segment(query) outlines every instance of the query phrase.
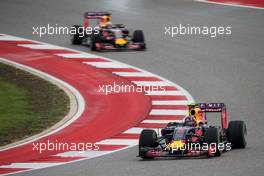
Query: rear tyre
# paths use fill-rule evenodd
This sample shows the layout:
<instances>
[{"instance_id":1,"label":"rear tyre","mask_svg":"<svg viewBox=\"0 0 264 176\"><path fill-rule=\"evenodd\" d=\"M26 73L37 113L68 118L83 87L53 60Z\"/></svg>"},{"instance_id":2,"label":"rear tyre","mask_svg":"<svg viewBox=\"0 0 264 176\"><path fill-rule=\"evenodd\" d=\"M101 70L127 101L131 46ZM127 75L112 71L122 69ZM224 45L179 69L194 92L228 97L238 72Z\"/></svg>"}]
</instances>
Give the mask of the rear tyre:
<instances>
[{"instance_id":1,"label":"rear tyre","mask_svg":"<svg viewBox=\"0 0 264 176\"><path fill-rule=\"evenodd\" d=\"M83 30L81 25L74 25L73 28L75 28L76 34L74 34L70 37L72 37L71 39L71 43L74 45L82 44L83 37L84 33L83 35Z\"/></svg>"},{"instance_id":2,"label":"rear tyre","mask_svg":"<svg viewBox=\"0 0 264 176\"><path fill-rule=\"evenodd\" d=\"M144 35L142 30L135 30L133 34L133 41L137 43L144 43L145 42Z\"/></svg>"},{"instance_id":3,"label":"rear tyre","mask_svg":"<svg viewBox=\"0 0 264 176\"><path fill-rule=\"evenodd\" d=\"M151 159L154 157L150 157L146 156L146 152L147 152L146 148L154 148L158 146L157 138L157 134L156 131L149 129L145 129L141 132L139 140L139 156L144 159Z\"/></svg>"},{"instance_id":4,"label":"rear tyre","mask_svg":"<svg viewBox=\"0 0 264 176\"><path fill-rule=\"evenodd\" d=\"M229 142L231 142L233 148L245 148L247 144L245 137L247 134L247 132L246 125L244 121L230 121L228 127L228 136Z\"/></svg>"},{"instance_id":5,"label":"rear tyre","mask_svg":"<svg viewBox=\"0 0 264 176\"><path fill-rule=\"evenodd\" d=\"M219 129L217 128L211 127L205 130L205 136L204 134L205 140L205 141L209 146L213 144L215 144L215 155L213 156L221 156L222 152L218 147L220 142L221 142Z\"/></svg>"},{"instance_id":6,"label":"rear tyre","mask_svg":"<svg viewBox=\"0 0 264 176\"><path fill-rule=\"evenodd\" d=\"M144 38L144 34L142 30L135 30L133 34L133 42L135 43L139 43L140 45L140 49L138 50L145 50L146 48L145 39Z\"/></svg>"}]
</instances>

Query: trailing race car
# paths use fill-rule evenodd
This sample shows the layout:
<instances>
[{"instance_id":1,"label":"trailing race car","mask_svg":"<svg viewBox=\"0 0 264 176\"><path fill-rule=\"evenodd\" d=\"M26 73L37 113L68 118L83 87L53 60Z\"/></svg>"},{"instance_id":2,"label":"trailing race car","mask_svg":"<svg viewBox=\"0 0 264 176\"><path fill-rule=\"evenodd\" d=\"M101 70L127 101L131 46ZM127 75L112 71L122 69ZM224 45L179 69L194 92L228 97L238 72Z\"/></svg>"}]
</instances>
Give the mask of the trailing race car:
<instances>
[{"instance_id":1,"label":"trailing race car","mask_svg":"<svg viewBox=\"0 0 264 176\"><path fill-rule=\"evenodd\" d=\"M158 136L155 130L149 129L145 129L141 132L139 142L139 157L146 159L150 159L156 157L169 157L192 156L221 156L222 152L230 150L232 148L245 148L247 144L245 138L247 131L246 126L244 121L230 121L227 128L227 124L226 107L224 103L198 103L200 104L189 105L189 116L185 117L182 123L172 122L168 123L166 127L161 130L161 136ZM206 115L207 112L221 112L221 127L215 126L210 126L207 124Z\"/></svg>"},{"instance_id":2,"label":"trailing race car","mask_svg":"<svg viewBox=\"0 0 264 176\"><path fill-rule=\"evenodd\" d=\"M84 15L83 26L79 25L74 25L73 27L78 32L71 37L72 44L83 44L89 46L92 51L122 49L142 50L146 49L146 43L145 45L144 35L142 30L135 30L131 36L130 31L122 24L113 24L110 22L111 14L107 12L86 12ZM90 32L86 32L88 27L94 29ZM96 22L93 25L92 22Z\"/></svg>"}]
</instances>

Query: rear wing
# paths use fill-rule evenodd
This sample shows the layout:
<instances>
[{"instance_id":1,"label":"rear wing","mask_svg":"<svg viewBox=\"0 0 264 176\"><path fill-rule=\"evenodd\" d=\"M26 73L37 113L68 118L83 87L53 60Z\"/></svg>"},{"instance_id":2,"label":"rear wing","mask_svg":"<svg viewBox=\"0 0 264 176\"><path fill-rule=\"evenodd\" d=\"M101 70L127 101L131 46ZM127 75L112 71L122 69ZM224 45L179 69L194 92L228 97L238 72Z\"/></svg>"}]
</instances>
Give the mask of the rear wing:
<instances>
[{"instance_id":1,"label":"rear wing","mask_svg":"<svg viewBox=\"0 0 264 176\"><path fill-rule=\"evenodd\" d=\"M220 112L221 114L221 120L222 128L226 129L227 127L227 118L226 105L223 103L199 103L195 104L188 105L189 107L189 109L198 108L199 108L204 112L205 116L206 119L206 113L211 112Z\"/></svg>"},{"instance_id":2,"label":"rear wing","mask_svg":"<svg viewBox=\"0 0 264 176\"><path fill-rule=\"evenodd\" d=\"M219 112L223 111L226 107L224 103L201 103L197 104L200 109L205 112Z\"/></svg>"},{"instance_id":3,"label":"rear wing","mask_svg":"<svg viewBox=\"0 0 264 176\"><path fill-rule=\"evenodd\" d=\"M111 16L111 13L107 12L85 12L84 14L84 18L93 19L99 19L103 16Z\"/></svg>"},{"instance_id":4,"label":"rear wing","mask_svg":"<svg viewBox=\"0 0 264 176\"><path fill-rule=\"evenodd\" d=\"M107 12L85 12L84 15L83 23L83 27L86 28L89 26L89 20L92 19L102 19L103 16L111 16L111 13Z\"/></svg>"}]
</instances>

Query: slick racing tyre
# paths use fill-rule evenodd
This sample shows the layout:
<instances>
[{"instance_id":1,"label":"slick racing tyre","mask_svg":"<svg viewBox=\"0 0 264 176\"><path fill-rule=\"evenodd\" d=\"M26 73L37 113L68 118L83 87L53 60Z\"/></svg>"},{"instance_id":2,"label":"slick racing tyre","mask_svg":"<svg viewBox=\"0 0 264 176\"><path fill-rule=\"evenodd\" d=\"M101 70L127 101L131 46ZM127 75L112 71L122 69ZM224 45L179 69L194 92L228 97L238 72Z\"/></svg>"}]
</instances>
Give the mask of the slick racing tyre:
<instances>
[{"instance_id":1,"label":"slick racing tyre","mask_svg":"<svg viewBox=\"0 0 264 176\"><path fill-rule=\"evenodd\" d=\"M149 129L144 129L141 133L139 140L139 146L142 147L157 147L157 135L156 131Z\"/></svg>"},{"instance_id":2,"label":"slick racing tyre","mask_svg":"<svg viewBox=\"0 0 264 176\"><path fill-rule=\"evenodd\" d=\"M218 147L220 142L221 142L219 129L217 128L211 127L207 129L206 128L204 136L205 140L205 142L209 145L215 144L215 155L213 156L221 156L222 152Z\"/></svg>"},{"instance_id":3,"label":"slick racing tyre","mask_svg":"<svg viewBox=\"0 0 264 176\"><path fill-rule=\"evenodd\" d=\"M144 43L145 42L144 35L142 30L135 30L133 34L133 42L138 43Z\"/></svg>"},{"instance_id":4,"label":"slick racing tyre","mask_svg":"<svg viewBox=\"0 0 264 176\"><path fill-rule=\"evenodd\" d=\"M147 151L146 148L154 148L158 146L157 138L157 134L156 131L149 129L145 129L141 132L139 140L139 156L144 159L150 159L154 157L147 157L146 154Z\"/></svg>"},{"instance_id":5,"label":"slick racing tyre","mask_svg":"<svg viewBox=\"0 0 264 176\"><path fill-rule=\"evenodd\" d=\"M98 50L96 46L96 43L100 43L101 39L100 41L100 37L99 34L96 34L92 33L90 37L90 47L91 51L95 51Z\"/></svg>"},{"instance_id":6,"label":"slick racing tyre","mask_svg":"<svg viewBox=\"0 0 264 176\"><path fill-rule=\"evenodd\" d=\"M245 148L247 144L245 137L247 135L247 131L246 126L244 121L230 121L228 127L228 136L229 142L231 142L233 148Z\"/></svg>"},{"instance_id":7,"label":"slick racing tyre","mask_svg":"<svg viewBox=\"0 0 264 176\"><path fill-rule=\"evenodd\" d=\"M71 43L75 45L82 44L83 36L84 34L83 33L82 26L80 25L74 25L73 28L75 28L76 34L73 34L71 37Z\"/></svg>"}]
</instances>

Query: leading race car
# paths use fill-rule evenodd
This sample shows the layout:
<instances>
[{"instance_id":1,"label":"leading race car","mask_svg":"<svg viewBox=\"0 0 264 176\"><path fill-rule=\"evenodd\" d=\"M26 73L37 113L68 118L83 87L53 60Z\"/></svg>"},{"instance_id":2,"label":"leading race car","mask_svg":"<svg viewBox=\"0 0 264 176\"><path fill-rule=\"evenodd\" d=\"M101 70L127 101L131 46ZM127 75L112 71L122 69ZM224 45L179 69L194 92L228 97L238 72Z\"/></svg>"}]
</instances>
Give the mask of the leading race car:
<instances>
[{"instance_id":1,"label":"leading race car","mask_svg":"<svg viewBox=\"0 0 264 176\"><path fill-rule=\"evenodd\" d=\"M145 129L141 132L139 142L139 157L146 159L150 159L156 157L170 157L193 156L221 156L222 152L230 150L232 148L245 148L247 143L245 137L247 133L246 125L244 121L230 121L227 128L226 107L224 103L201 103L197 104L189 105L189 115L184 119L182 123L174 122L168 123L166 127L161 130L161 134L159 137L154 129ZM221 112L221 126L211 126L207 124L206 113L209 112Z\"/></svg>"},{"instance_id":2,"label":"leading race car","mask_svg":"<svg viewBox=\"0 0 264 176\"><path fill-rule=\"evenodd\" d=\"M145 50L146 46L143 31L141 30L135 30L131 36L130 31L122 24L113 24L110 22L111 18L111 14L107 12L87 12L84 14L83 25L74 25L73 27L76 29L77 33L73 35L71 40L73 44L83 44L89 46L92 51L107 50L119 50L123 49L140 50ZM87 32L86 28L93 28L92 32Z\"/></svg>"}]
</instances>

